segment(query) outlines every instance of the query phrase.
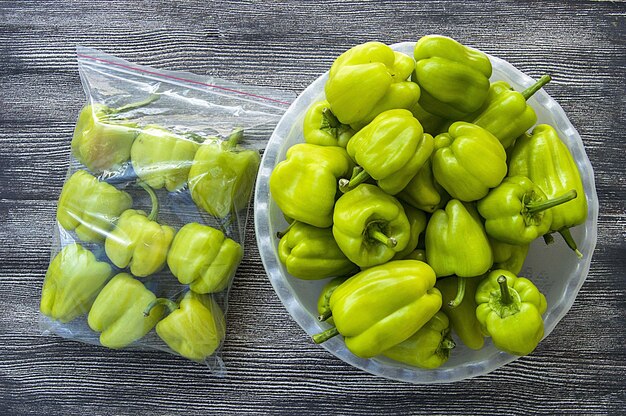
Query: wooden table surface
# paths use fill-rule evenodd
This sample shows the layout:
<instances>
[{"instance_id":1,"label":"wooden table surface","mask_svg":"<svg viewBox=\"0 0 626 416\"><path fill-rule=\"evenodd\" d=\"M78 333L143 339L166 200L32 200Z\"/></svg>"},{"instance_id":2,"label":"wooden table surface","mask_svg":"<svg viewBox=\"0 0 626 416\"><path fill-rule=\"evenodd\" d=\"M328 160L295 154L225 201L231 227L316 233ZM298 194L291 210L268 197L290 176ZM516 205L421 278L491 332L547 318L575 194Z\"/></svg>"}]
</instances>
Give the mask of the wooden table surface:
<instances>
[{"instance_id":1,"label":"wooden table surface","mask_svg":"<svg viewBox=\"0 0 626 416\"><path fill-rule=\"evenodd\" d=\"M0 1L0 415L44 414L48 415L259 414L465 414L626 414L626 343L625 142L626 3L622 1L346 1L77 1ZM594 170L600 205L598 243L587 279L569 313L533 353L487 375L449 385L421 386L386 380L351 367L315 345L287 313L268 281L256 246L252 221L248 224L246 254L230 292L228 335L222 352L229 376L217 379L202 366L163 352L114 351L41 334L38 325L38 305L43 277L49 261L56 202L68 167L69 144L76 116L85 99L77 69L75 48L78 44L97 48L135 63L275 87L297 94L328 68L335 57L349 47L372 39L391 43L414 40L431 33L445 34L507 60L533 78L549 72L554 79L545 89L560 103L581 135Z\"/></svg>"}]
</instances>

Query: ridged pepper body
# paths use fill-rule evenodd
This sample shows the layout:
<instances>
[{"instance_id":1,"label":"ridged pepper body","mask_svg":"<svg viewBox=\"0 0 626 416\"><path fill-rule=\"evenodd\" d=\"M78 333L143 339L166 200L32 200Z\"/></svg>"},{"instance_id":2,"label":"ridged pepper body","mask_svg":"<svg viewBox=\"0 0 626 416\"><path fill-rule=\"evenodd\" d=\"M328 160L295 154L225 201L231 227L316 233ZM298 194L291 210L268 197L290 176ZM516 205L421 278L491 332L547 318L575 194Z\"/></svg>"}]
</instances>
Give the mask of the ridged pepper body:
<instances>
[{"instance_id":1,"label":"ridged pepper body","mask_svg":"<svg viewBox=\"0 0 626 416\"><path fill-rule=\"evenodd\" d=\"M504 269L516 275L521 271L529 250L529 244L521 245L514 245L503 242L493 238L489 238L490 243L494 259L493 269Z\"/></svg>"},{"instance_id":2,"label":"ridged pepper body","mask_svg":"<svg viewBox=\"0 0 626 416\"><path fill-rule=\"evenodd\" d=\"M465 278L465 293L460 304L451 307L450 302L454 300L457 294L460 278L453 276L442 279L438 279L435 285L440 291L442 295L442 310L448 317L450 321L452 329L466 346L474 350L480 350L484 345L484 337L475 313L477 305L475 299L476 290L481 280L480 278Z\"/></svg>"},{"instance_id":3,"label":"ridged pepper body","mask_svg":"<svg viewBox=\"0 0 626 416\"><path fill-rule=\"evenodd\" d=\"M432 169L432 164L430 159L428 159L406 186L397 196L411 206L430 213L443 206L449 197L444 189L435 181Z\"/></svg>"},{"instance_id":4,"label":"ridged pepper body","mask_svg":"<svg viewBox=\"0 0 626 416\"><path fill-rule=\"evenodd\" d=\"M322 100L314 103L309 107L305 115L303 123L303 136L306 143L327 146L339 146L345 148L349 140L355 133L353 129L348 125L341 123L333 113L327 100Z\"/></svg>"}]
</instances>

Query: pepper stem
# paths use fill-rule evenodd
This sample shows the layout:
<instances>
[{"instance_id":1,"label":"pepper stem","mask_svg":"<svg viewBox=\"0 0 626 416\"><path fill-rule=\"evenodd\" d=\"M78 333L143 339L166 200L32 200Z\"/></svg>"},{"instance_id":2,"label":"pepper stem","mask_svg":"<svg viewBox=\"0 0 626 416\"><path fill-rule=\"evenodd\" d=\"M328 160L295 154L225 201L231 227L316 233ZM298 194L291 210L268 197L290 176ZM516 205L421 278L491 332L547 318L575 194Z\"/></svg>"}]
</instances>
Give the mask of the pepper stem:
<instances>
[{"instance_id":1,"label":"pepper stem","mask_svg":"<svg viewBox=\"0 0 626 416\"><path fill-rule=\"evenodd\" d=\"M130 111L138 108L143 107L159 99L161 95L157 94L152 94L147 98L143 100L133 103L127 104L123 106L113 109L111 113L115 114Z\"/></svg>"},{"instance_id":2,"label":"pepper stem","mask_svg":"<svg viewBox=\"0 0 626 416\"><path fill-rule=\"evenodd\" d=\"M230 134L228 138L225 142L225 149L230 150L234 149L243 137L243 129L239 128L237 128Z\"/></svg>"},{"instance_id":3,"label":"pepper stem","mask_svg":"<svg viewBox=\"0 0 626 416\"><path fill-rule=\"evenodd\" d=\"M455 308L459 306L462 302L464 298L465 295L466 283L467 278L463 277L458 277L457 284L457 291L456 295L454 299L448 302L448 306L451 308Z\"/></svg>"},{"instance_id":4,"label":"pepper stem","mask_svg":"<svg viewBox=\"0 0 626 416\"><path fill-rule=\"evenodd\" d=\"M531 214L543 211L564 203L576 198L577 194L576 190L571 190L566 192L558 197L551 199L539 202L526 204L526 211Z\"/></svg>"},{"instance_id":5,"label":"pepper stem","mask_svg":"<svg viewBox=\"0 0 626 416\"><path fill-rule=\"evenodd\" d=\"M551 81L551 76L546 74L541 77L536 83L526 89L521 93L523 97L527 100L546 84Z\"/></svg>"},{"instance_id":6,"label":"pepper stem","mask_svg":"<svg viewBox=\"0 0 626 416\"><path fill-rule=\"evenodd\" d=\"M577 245L571 234L569 230L569 228L564 228L558 231L561 235L565 241L568 246L569 247L574 251L579 259L583 258L583 254L578 250Z\"/></svg>"},{"instance_id":7,"label":"pepper stem","mask_svg":"<svg viewBox=\"0 0 626 416\"><path fill-rule=\"evenodd\" d=\"M317 319L321 322L325 321L331 317L332 315L332 311L329 309L320 314Z\"/></svg>"},{"instance_id":8,"label":"pepper stem","mask_svg":"<svg viewBox=\"0 0 626 416\"><path fill-rule=\"evenodd\" d=\"M370 175L361 167L355 167L352 176L350 180L343 178L339 180L339 188L342 193L345 193L353 189L370 178Z\"/></svg>"},{"instance_id":9,"label":"pepper stem","mask_svg":"<svg viewBox=\"0 0 626 416\"><path fill-rule=\"evenodd\" d=\"M276 233L276 237L279 239L283 238L291 229L296 223L298 221L294 220L293 220L284 231L279 231Z\"/></svg>"},{"instance_id":10,"label":"pepper stem","mask_svg":"<svg viewBox=\"0 0 626 416\"><path fill-rule=\"evenodd\" d=\"M549 245L554 243L554 237L551 235L553 234L544 234L543 237L544 241L546 245Z\"/></svg>"},{"instance_id":11,"label":"pepper stem","mask_svg":"<svg viewBox=\"0 0 626 416\"><path fill-rule=\"evenodd\" d=\"M150 214L146 217L151 221L156 221L158 213L159 207L158 199L156 194L152 188L143 181L139 181L138 184L140 186L150 195L151 203L151 209Z\"/></svg>"},{"instance_id":12,"label":"pepper stem","mask_svg":"<svg viewBox=\"0 0 626 416\"><path fill-rule=\"evenodd\" d=\"M369 237L385 245L390 248L394 248L397 244L397 240L393 237L389 237L379 230L370 230L368 233Z\"/></svg>"},{"instance_id":13,"label":"pepper stem","mask_svg":"<svg viewBox=\"0 0 626 416\"><path fill-rule=\"evenodd\" d=\"M342 126L342 123L339 121L330 108L326 107L322 110L322 116L330 128L338 128Z\"/></svg>"},{"instance_id":14,"label":"pepper stem","mask_svg":"<svg viewBox=\"0 0 626 416\"><path fill-rule=\"evenodd\" d=\"M441 348L447 350L451 350L455 348L456 346L456 344L453 340L449 339L444 339L441 343Z\"/></svg>"},{"instance_id":15,"label":"pepper stem","mask_svg":"<svg viewBox=\"0 0 626 416\"><path fill-rule=\"evenodd\" d=\"M504 275L500 275L497 279L497 283L499 284L501 292L501 303L505 305L511 304L513 300L510 294L508 286L506 277Z\"/></svg>"},{"instance_id":16,"label":"pepper stem","mask_svg":"<svg viewBox=\"0 0 626 416\"><path fill-rule=\"evenodd\" d=\"M149 304L146 308L143 313L145 317L148 317L153 309L158 305L162 305L168 308L170 314L171 313L180 307L176 302L166 298L157 298Z\"/></svg>"},{"instance_id":17,"label":"pepper stem","mask_svg":"<svg viewBox=\"0 0 626 416\"><path fill-rule=\"evenodd\" d=\"M317 344L320 344L326 341L339 334L339 332L336 327L332 327L320 333L316 334L312 336L313 341Z\"/></svg>"}]
</instances>

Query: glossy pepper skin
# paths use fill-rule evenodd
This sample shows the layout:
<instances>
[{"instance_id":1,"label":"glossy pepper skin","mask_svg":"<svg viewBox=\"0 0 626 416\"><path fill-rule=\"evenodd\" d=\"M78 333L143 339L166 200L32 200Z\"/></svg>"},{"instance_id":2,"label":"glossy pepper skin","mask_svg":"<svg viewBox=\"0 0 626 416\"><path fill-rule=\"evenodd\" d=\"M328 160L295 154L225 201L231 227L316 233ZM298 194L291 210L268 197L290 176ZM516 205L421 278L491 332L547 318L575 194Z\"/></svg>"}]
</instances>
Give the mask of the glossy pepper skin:
<instances>
[{"instance_id":1,"label":"glossy pepper skin","mask_svg":"<svg viewBox=\"0 0 626 416\"><path fill-rule=\"evenodd\" d=\"M415 175L432 153L434 145L432 136L424 134L421 124L412 115L407 109L387 110L380 114L369 124L354 135L348 143L346 149L349 155L357 164L363 168L363 172L348 182L340 184L340 189L345 192L355 187L366 179L370 177L376 180L379 187L386 192L392 195L399 193Z\"/></svg>"},{"instance_id":2,"label":"glossy pepper skin","mask_svg":"<svg viewBox=\"0 0 626 416\"><path fill-rule=\"evenodd\" d=\"M91 251L84 248L79 244L74 243L66 246L57 254L51 262L44 279L40 307L41 312L51 318L66 323L88 312L96 296L112 274L112 270L108 263L98 261Z\"/></svg>"},{"instance_id":3,"label":"glossy pepper skin","mask_svg":"<svg viewBox=\"0 0 626 416\"><path fill-rule=\"evenodd\" d=\"M549 231L552 223L552 208L576 198L576 190L571 190L553 199L548 200L542 190L526 177L520 176L512 176L504 179L502 183L490 191L488 195L477 202L477 209L485 221L485 230L489 236L509 244L526 245Z\"/></svg>"},{"instance_id":4,"label":"glossy pepper skin","mask_svg":"<svg viewBox=\"0 0 626 416\"><path fill-rule=\"evenodd\" d=\"M160 306L153 308L148 316L144 316L144 311L157 297L139 281L126 273L120 273L111 279L98 295L93 304L88 316L88 324L91 329L100 333L100 342L103 346L113 349L117 349L125 347L145 336L157 323L163 313L163 308Z\"/></svg>"},{"instance_id":5,"label":"glossy pepper skin","mask_svg":"<svg viewBox=\"0 0 626 416\"><path fill-rule=\"evenodd\" d=\"M398 52L394 52L389 46L379 42L368 42L351 48L336 59L330 68L328 80L325 85L325 95L334 114L341 123L350 125L357 130L373 120L379 114L386 110L403 108L408 110L419 100L420 90L416 84L407 80L413 71L414 63L410 57Z\"/></svg>"},{"instance_id":6,"label":"glossy pepper skin","mask_svg":"<svg viewBox=\"0 0 626 416\"><path fill-rule=\"evenodd\" d=\"M507 173L506 152L497 138L487 131L480 127L466 122L455 122L450 127L448 133L443 133L435 137L435 151L432 158L433 173L436 181L454 198L464 201L474 201L482 198L488 193L489 189L499 185Z\"/></svg>"},{"instance_id":7,"label":"glossy pepper skin","mask_svg":"<svg viewBox=\"0 0 626 416\"><path fill-rule=\"evenodd\" d=\"M482 280L477 289L475 298L477 304L476 315L484 334L492 338L494 344L497 348L510 354L523 356L531 353L536 347L544 335L544 326L542 315L546 310L547 305L545 297L530 280L515 275L505 270L493 270L486 278Z\"/></svg>"},{"instance_id":8,"label":"glossy pepper skin","mask_svg":"<svg viewBox=\"0 0 626 416\"><path fill-rule=\"evenodd\" d=\"M529 244L521 245L511 245L493 238L489 238L490 243L494 258L494 262L493 269L504 269L516 275L520 273L529 250Z\"/></svg>"},{"instance_id":9,"label":"glossy pepper skin","mask_svg":"<svg viewBox=\"0 0 626 416\"><path fill-rule=\"evenodd\" d=\"M396 253L402 251L408 245L410 238L410 225L402 205L392 196L387 194L377 187L369 184L362 184L344 194L338 199L334 210L332 231L338 245L348 259L360 267L365 268L384 263L392 259Z\"/></svg>"},{"instance_id":10,"label":"glossy pepper skin","mask_svg":"<svg viewBox=\"0 0 626 416\"><path fill-rule=\"evenodd\" d=\"M476 289L481 280L480 278L461 278L454 276L442 279L438 279L435 285L440 291L442 295L442 311L450 318L451 327L465 345L471 349L478 350L484 346L484 337L475 313L477 305L475 299ZM458 295L459 287L459 282L465 280L465 292L459 304L452 303Z\"/></svg>"},{"instance_id":11,"label":"glossy pepper skin","mask_svg":"<svg viewBox=\"0 0 626 416\"><path fill-rule=\"evenodd\" d=\"M358 271L358 267L347 258L335 241L331 228L318 228L295 220L284 233L277 233L280 240L278 247L279 258L291 275L297 278L307 280L317 280L335 276L339 276Z\"/></svg>"},{"instance_id":12,"label":"glossy pepper skin","mask_svg":"<svg viewBox=\"0 0 626 416\"><path fill-rule=\"evenodd\" d=\"M453 275L461 277L473 277L483 275L493 265L493 257L487 236L478 213L472 205L453 199L447 203L446 208L435 211L430 219L426 228L425 240L426 246L426 254L428 263L435 271L438 277Z\"/></svg>"},{"instance_id":13,"label":"glossy pepper skin","mask_svg":"<svg viewBox=\"0 0 626 416\"><path fill-rule=\"evenodd\" d=\"M514 90L510 85L503 81L499 81L491 85L487 105L471 122L485 129L494 135L502 144L505 149L509 148L515 141L517 137L523 134L535 124L537 120L536 114L532 107L527 104L527 100L552 79L549 75L544 75L541 79L521 93Z\"/></svg>"},{"instance_id":14,"label":"glossy pepper skin","mask_svg":"<svg viewBox=\"0 0 626 416\"><path fill-rule=\"evenodd\" d=\"M527 177L543 191L548 199L556 198L571 190L575 190L578 196L573 200L551 208L552 216L552 224L549 231L561 233L569 247L582 257L570 233L569 228L584 223L587 217L587 202L581 177L577 166L569 150L560 138L554 128L543 123L534 128L531 135L523 135L518 138L511 154L509 165L509 176L519 175Z\"/></svg>"},{"instance_id":15,"label":"glossy pepper skin","mask_svg":"<svg viewBox=\"0 0 626 416\"><path fill-rule=\"evenodd\" d=\"M166 188L170 192L180 189L185 185L199 144L190 138L182 136L156 125L151 125L144 128L135 140L131 149L131 161L135 172L141 180L154 189Z\"/></svg>"},{"instance_id":16,"label":"glossy pepper skin","mask_svg":"<svg viewBox=\"0 0 626 416\"><path fill-rule=\"evenodd\" d=\"M416 63L413 78L421 88L421 95L418 103L425 111L445 118L460 119L465 115L479 109L487 97L490 85L489 79L492 73L492 67L488 57L483 53L475 49L463 45L451 38L433 35L420 38L416 44L414 51L414 56Z\"/></svg>"},{"instance_id":17,"label":"glossy pepper skin","mask_svg":"<svg viewBox=\"0 0 626 416\"><path fill-rule=\"evenodd\" d=\"M332 312L330 308L330 298L335 289L349 278L346 276L339 276L330 280L322 289L318 298L317 309L319 316L318 320L327 322L330 325L334 325L334 321L332 318Z\"/></svg>"},{"instance_id":18,"label":"glossy pepper skin","mask_svg":"<svg viewBox=\"0 0 626 416\"><path fill-rule=\"evenodd\" d=\"M346 346L354 355L364 358L370 358L379 354L407 339L433 317L441 307L441 294L434 286L436 278L433 270L425 263L414 260L397 260L373 267L356 274L335 289L330 298L329 304L336 327L315 335L313 339L318 344L337 334L343 335Z\"/></svg>"},{"instance_id":19,"label":"glossy pepper skin","mask_svg":"<svg viewBox=\"0 0 626 416\"><path fill-rule=\"evenodd\" d=\"M438 368L448 360L451 350L455 348L455 344L451 337L450 322L445 313L439 311L414 334L406 340L398 344L383 352L383 355L394 360L408 364L415 367L430 369Z\"/></svg>"},{"instance_id":20,"label":"glossy pepper skin","mask_svg":"<svg viewBox=\"0 0 626 416\"><path fill-rule=\"evenodd\" d=\"M188 285L192 291L201 294L219 292L226 288L235 274L237 268L244 254L241 245L226 236L220 231L209 226L197 223L187 223L175 235L167 256L167 263L170 270L180 283Z\"/></svg>"},{"instance_id":21,"label":"glossy pepper skin","mask_svg":"<svg viewBox=\"0 0 626 416\"><path fill-rule=\"evenodd\" d=\"M338 179L351 175L353 164L344 148L333 146L321 146L305 143L299 143L289 148L286 155L286 159L277 164L269 179L270 191L274 200L283 213L288 217L321 228L326 228L332 225L333 209L335 202L335 196L338 190Z\"/></svg>"},{"instance_id":22,"label":"glossy pepper skin","mask_svg":"<svg viewBox=\"0 0 626 416\"><path fill-rule=\"evenodd\" d=\"M435 181L432 169L432 164L429 158L407 185L397 196L408 204L421 210L431 213L445 204L449 198L445 190Z\"/></svg>"},{"instance_id":23,"label":"glossy pepper skin","mask_svg":"<svg viewBox=\"0 0 626 416\"><path fill-rule=\"evenodd\" d=\"M80 240L88 242L99 242L103 241L108 231L113 227L115 222L121 213L132 206L132 199L130 195L105 182L101 182L96 178L85 171L79 170L72 175L63 186L57 208L57 220L62 227L69 231L74 230Z\"/></svg>"},{"instance_id":24,"label":"glossy pepper skin","mask_svg":"<svg viewBox=\"0 0 626 416\"><path fill-rule=\"evenodd\" d=\"M254 150L246 150L236 144L243 136L243 130L237 130L225 141L210 140L202 144L197 151L189 172L188 181L189 187L193 201L211 215L221 218L225 218L229 214L247 207L253 187L260 162L260 157L258 152Z\"/></svg>"},{"instance_id":25,"label":"glossy pepper skin","mask_svg":"<svg viewBox=\"0 0 626 416\"><path fill-rule=\"evenodd\" d=\"M134 276L145 277L159 271L164 267L168 251L175 233L174 229L166 225L159 224L156 220L158 209L158 200L153 190L144 184L140 184L150 195L152 203L152 211L147 215L144 211L129 209L123 212L114 228L107 236L105 243L105 251L110 260L119 268L129 267L131 272Z\"/></svg>"},{"instance_id":26,"label":"glossy pepper skin","mask_svg":"<svg viewBox=\"0 0 626 416\"><path fill-rule=\"evenodd\" d=\"M112 108L105 105L96 103L85 106L80 112L71 143L72 153L76 159L93 172L116 169L129 160L131 147L140 130L137 124L123 117L122 114L149 104L157 99L159 95L153 95L146 100L116 108Z\"/></svg>"},{"instance_id":27,"label":"glossy pepper skin","mask_svg":"<svg viewBox=\"0 0 626 416\"><path fill-rule=\"evenodd\" d=\"M420 239L423 235L428 221L425 213L424 212L409 205L403 204L404 211L409 222L410 230L409 242L405 248L401 251L396 253L392 259L396 260L404 259L417 248Z\"/></svg>"},{"instance_id":28,"label":"glossy pepper skin","mask_svg":"<svg viewBox=\"0 0 626 416\"><path fill-rule=\"evenodd\" d=\"M322 100L314 103L310 106L305 115L303 123L303 136L306 143L314 144L324 146L339 146L345 148L350 138L354 135L355 131L348 125L341 123L333 113L327 100Z\"/></svg>"},{"instance_id":29,"label":"glossy pepper skin","mask_svg":"<svg viewBox=\"0 0 626 416\"><path fill-rule=\"evenodd\" d=\"M214 353L221 343L225 336L225 321L222 310L210 295L198 294L189 290L182 298L179 303L163 298L156 299L145 309L144 315L149 316L152 309L160 305L165 306L169 312L167 316L158 322L155 329L159 337L174 351L184 357L196 361L202 361Z\"/></svg>"}]
</instances>

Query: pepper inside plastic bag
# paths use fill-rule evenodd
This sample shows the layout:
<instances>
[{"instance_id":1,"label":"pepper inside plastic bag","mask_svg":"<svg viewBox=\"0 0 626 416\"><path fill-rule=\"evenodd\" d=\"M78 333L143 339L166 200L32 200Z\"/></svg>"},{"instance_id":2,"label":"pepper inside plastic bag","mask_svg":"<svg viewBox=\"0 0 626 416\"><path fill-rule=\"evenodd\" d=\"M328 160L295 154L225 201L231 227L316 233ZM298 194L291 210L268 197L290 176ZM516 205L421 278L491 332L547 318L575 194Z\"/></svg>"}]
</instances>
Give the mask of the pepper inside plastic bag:
<instances>
[{"instance_id":1,"label":"pepper inside plastic bag","mask_svg":"<svg viewBox=\"0 0 626 416\"><path fill-rule=\"evenodd\" d=\"M226 319L228 292L243 256L248 207L260 160L259 155L276 124L294 97L292 93L232 83L224 80L139 66L89 48L79 47L77 51L80 75L88 101L80 112L71 142L70 168L59 198L50 265L43 282L40 325L43 332L114 349L131 348L164 350L207 365L218 375L225 375L225 367L220 353L227 330Z\"/></svg>"}]
</instances>

